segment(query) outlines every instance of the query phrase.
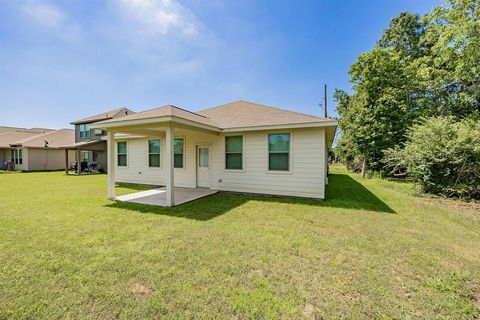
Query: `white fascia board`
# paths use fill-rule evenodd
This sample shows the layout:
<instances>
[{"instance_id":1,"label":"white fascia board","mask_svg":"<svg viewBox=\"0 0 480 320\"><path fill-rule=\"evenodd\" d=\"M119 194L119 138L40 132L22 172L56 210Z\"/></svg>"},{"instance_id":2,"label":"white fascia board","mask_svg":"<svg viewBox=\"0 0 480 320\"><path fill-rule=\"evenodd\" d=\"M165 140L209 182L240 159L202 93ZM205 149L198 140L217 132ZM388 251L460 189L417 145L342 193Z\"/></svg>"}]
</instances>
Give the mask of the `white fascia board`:
<instances>
[{"instance_id":1,"label":"white fascia board","mask_svg":"<svg viewBox=\"0 0 480 320\"><path fill-rule=\"evenodd\" d=\"M274 130L283 129L307 128L330 127L335 127L339 124L335 119L330 121L317 122L307 123L285 124L280 125L262 126L241 127L237 128L226 128L221 131L223 132L231 132L254 131Z\"/></svg>"},{"instance_id":2,"label":"white fascia board","mask_svg":"<svg viewBox=\"0 0 480 320\"><path fill-rule=\"evenodd\" d=\"M203 124L193 121L173 116L163 116L159 117L156 117L141 119L123 120L113 121L106 123L94 123L90 125L90 129L104 129L108 130L110 128L120 128L129 126L150 124L168 122L173 122L187 125L204 129L216 132L220 132L222 130L213 126Z\"/></svg>"}]
</instances>

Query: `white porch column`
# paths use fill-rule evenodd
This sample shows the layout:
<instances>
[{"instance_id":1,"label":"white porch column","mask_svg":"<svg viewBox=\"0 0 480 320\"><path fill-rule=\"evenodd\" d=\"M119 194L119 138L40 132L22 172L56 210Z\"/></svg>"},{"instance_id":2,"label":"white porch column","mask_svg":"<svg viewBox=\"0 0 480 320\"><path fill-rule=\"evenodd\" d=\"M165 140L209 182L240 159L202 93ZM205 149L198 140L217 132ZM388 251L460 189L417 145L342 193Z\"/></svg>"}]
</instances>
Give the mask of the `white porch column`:
<instances>
[{"instance_id":1,"label":"white porch column","mask_svg":"<svg viewBox=\"0 0 480 320\"><path fill-rule=\"evenodd\" d=\"M171 207L175 206L174 195L174 126L170 122L166 129L166 158L165 156L166 161L165 165L166 173L166 206Z\"/></svg>"},{"instance_id":2,"label":"white porch column","mask_svg":"<svg viewBox=\"0 0 480 320\"><path fill-rule=\"evenodd\" d=\"M108 131L107 134L107 166L108 188L108 198L112 200L116 199L115 198L115 155L114 151L115 149L114 132Z\"/></svg>"}]
</instances>

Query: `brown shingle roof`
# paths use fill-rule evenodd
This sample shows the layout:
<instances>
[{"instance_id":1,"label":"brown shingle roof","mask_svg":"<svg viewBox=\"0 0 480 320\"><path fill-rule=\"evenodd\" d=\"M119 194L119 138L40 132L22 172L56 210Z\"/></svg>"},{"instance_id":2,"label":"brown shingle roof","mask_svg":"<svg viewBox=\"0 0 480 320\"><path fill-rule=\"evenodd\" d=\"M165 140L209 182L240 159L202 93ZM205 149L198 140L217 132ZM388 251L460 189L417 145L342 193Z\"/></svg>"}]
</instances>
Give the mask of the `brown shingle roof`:
<instances>
[{"instance_id":1,"label":"brown shingle roof","mask_svg":"<svg viewBox=\"0 0 480 320\"><path fill-rule=\"evenodd\" d=\"M78 120L71 122L71 124L79 124L96 122L115 118L121 117L132 114L135 114L135 112L126 108L122 107L123 108L119 108L109 111L105 112L92 116Z\"/></svg>"},{"instance_id":2,"label":"brown shingle roof","mask_svg":"<svg viewBox=\"0 0 480 320\"><path fill-rule=\"evenodd\" d=\"M14 142L9 145L13 146L32 147L37 147L43 148L48 141L48 148L59 148L64 146L73 144L75 141L75 131L71 129L59 129L61 130L52 131L47 133L39 134L21 139Z\"/></svg>"},{"instance_id":3,"label":"brown shingle roof","mask_svg":"<svg viewBox=\"0 0 480 320\"><path fill-rule=\"evenodd\" d=\"M202 110L196 113L212 119L219 124L222 129L229 128L237 128L278 125L295 124L331 121L331 119L310 115L259 104L240 100L238 101Z\"/></svg>"},{"instance_id":4,"label":"brown shingle roof","mask_svg":"<svg viewBox=\"0 0 480 320\"><path fill-rule=\"evenodd\" d=\"M27 129L29 128L12 127L4 126L0 126L0 134L12 131L26 131L34 133L43 133L51 131L55 131L53 129L43 128L33 128Z\"/></svg>"},{"instance_id":5,"label":"brown shingle roof","mask_svg":"<svg viewBox=\"0 0 480 320\"><path fill-rule=\"evenodd\" d=\"M8 131L23 130L27 130L26 128L12 127L4 126L0 126L0 134L3 133L10 132Z\"/></svg>"},{"instance_id":6,"label":"brown shingle roof","mask_svg":"<svg viewBox=\"0 0 480 320\"><path fill-rule=\"evenodd\" d=\"M324 122L330 122L335 120L286 110L264 105L243 101L237 101L231 103L203 110L195 113L187 110L170 105L156 108L123 117L120 119L114 119L103 121L100 124L106 124L126 121L129 120L136 120L167 116L174 116L221 129L282 125L315 123Z\"/></svg>"},{"instance_id":7,"label":"brown shingle roof","mask_svg":"<svg viewBox=\"0 0 480 320\"><path fill-rule=\"evenodd\" d=\"M13 130L15 131L11 131L5 132L0 134L0 148L9 148L11 143L13 143L16 141L27 138L32 137L39 134L40 133L23 130Z\"/></svg>"},{"instance_id":8,"label":"brown shingle roof","mask_svg":"<svg viewBox=\"0 0 480 320\"><path fill-rule=\"evenodd\" d=\"M135 120L151 118L167 116L172 116L185 119L202 124L209 125L209 126L218 127L218 124L214 121L205 116L171 105L166 105L168 106L163 106L126 116L125 116L120 119L114 119L102 121L102 125L104 122L105 124L120 121Z\"/></svg>"}]
</instances>

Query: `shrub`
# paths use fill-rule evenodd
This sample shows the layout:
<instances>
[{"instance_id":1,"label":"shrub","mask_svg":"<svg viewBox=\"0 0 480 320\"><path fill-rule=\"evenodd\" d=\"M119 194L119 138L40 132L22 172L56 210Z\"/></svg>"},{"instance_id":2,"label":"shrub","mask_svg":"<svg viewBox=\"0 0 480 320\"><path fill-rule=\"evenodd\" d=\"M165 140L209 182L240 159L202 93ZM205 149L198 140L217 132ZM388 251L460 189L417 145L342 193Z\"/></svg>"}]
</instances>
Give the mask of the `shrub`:
<instances>
[{"instance_id":1,"label":"shrub","mask_svg":"<svg viewBox=\"0 0 480 320\"><path fill-rule=\"evenodd\" d=\"M388 168L394 173L406 172L415 182L419 184L424 192L451 197L480 199L480 121L465 119L457 122L454 117L438 117L425 120L415 125L409 130L404 148L389 149L385 154L385 161Z\"/></svg>"}]
</instances>

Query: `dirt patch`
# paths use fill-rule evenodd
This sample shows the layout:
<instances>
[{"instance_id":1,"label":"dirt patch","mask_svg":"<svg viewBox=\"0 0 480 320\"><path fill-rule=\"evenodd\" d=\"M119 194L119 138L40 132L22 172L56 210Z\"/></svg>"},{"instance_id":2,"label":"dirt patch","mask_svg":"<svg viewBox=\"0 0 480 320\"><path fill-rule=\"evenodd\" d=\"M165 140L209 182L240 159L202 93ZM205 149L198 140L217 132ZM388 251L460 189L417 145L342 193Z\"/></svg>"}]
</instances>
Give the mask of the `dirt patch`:
<instances>
[{"instance_id":1,"label":"dirt patch","mask_svg":"<svg viewBox=\"0 0 480 320\"><path fill-rule=\"evenodd\" d=\"M437 204L446 206L450 206L465 209L480 211L480 203L478 202L468 202L457 200L444 199L436 198L428 198L424 200L429 203Z\"/></svg>"},{"instance_id":2,"label":"dirt patch","mask_svg":"<svg viewBox=\"0 0 480 320\"><path fill-rule=\"evenodd\" d=\"M313 305L307 303L303 308L302 311L302 316L306 318L307 319L314 319L314 311L315 309Z\"/></svg>"},{"instance_id":3,"label":"dirt patch","mask_svg":"<svg viewBox=\"0 0 480 320\"><path fill-rule=\"evenodd\" d=\"M147 296L149 296L153 291L153 290L139 283L135 283L131 285L130 285L128 289L130 293L132 293L136 295Z\"/></svg>"},{"instance_id":4,"label":"dirt patch","mask_svg":"<svg viewBox=\"0 0 480 320\"><path fill-rule=\"evenodd\" d=\"M264 276L264 272L260 269L257 269L253 270L248 273L248 277L250 278L255 277L262 277Z\"/></svg>"},{"instance_id":5,"label":"dirt patch","mask_svg":"<svg viewBox=\"0 0 480 320\"><path fill-rule=\"evenodd\" d=\"M474 302L477 307L480 307L480 284L475 282L469 285L469 289L470 293L469 298Z\"/></svg>"}]
</instances>

